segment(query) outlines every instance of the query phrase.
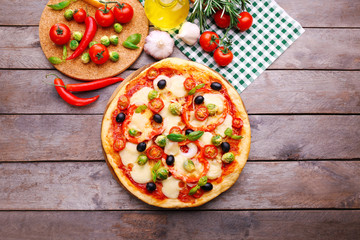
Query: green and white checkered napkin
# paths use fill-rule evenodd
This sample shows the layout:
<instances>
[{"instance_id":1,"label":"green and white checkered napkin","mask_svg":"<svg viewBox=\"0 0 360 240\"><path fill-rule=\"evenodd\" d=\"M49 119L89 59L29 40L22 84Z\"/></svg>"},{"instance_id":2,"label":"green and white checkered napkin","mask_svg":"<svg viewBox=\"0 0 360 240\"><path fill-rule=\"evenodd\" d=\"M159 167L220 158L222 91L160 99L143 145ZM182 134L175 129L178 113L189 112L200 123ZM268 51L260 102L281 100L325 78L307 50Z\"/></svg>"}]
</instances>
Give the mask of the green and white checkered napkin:
<instances>
[{"instance_id":1,"label":"green and white checkered napkin","mask_svg":"<svg viewBox=\"0 0 360 240\"><path fill-rule=\"evenodd\" d=\"M229 31L228 35L233 44L231 49L234 55L232 63L225 67L219 67L213 59L212 54L203 51L198 43L193 46L188 46L181 40L177 39L175 33L171 34L175 41L175 44L189 59L206 65L220 73L233 84L239 93L243 91L248 86L267 68L305 31L299 23L292 18L273 0L252 0L252 6L248 6L249 13L253 16L253 24L251 28L245 32L240 32L235 29ZM218 28L212 20L208 20L210 28L207 30L216 32L220 37L225 35L225 30ZM139 0L143 3L145 0ZM198 23L196 19L194 23Z\"/></svg>"}]
</instances>

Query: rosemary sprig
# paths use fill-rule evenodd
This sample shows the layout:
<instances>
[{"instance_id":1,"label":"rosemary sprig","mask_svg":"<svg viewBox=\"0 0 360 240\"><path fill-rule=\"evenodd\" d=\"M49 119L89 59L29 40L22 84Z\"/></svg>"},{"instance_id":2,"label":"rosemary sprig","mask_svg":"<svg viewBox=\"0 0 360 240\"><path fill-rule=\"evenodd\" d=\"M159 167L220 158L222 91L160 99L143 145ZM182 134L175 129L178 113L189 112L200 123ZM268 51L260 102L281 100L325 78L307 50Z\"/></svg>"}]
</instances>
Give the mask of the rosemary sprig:
<instances>
[{"instance_id":1,"label":"rosemary sprig","mask_svg":"<svg viewBox=\"0 0 360 240\"><path fill-rule=\"evenodd\" d=\"M229 28L235 27L238 22L238 17L241 11L246 11L246 4L250 4L249 0L195 0L191 14L188 21L192 22L198 18L201 32L205 31L209 27L207 23L207 18L210 18L218 9L223 10L223 14L228 14L230 17L230 24Z\"/></svg>"}]
</instances>

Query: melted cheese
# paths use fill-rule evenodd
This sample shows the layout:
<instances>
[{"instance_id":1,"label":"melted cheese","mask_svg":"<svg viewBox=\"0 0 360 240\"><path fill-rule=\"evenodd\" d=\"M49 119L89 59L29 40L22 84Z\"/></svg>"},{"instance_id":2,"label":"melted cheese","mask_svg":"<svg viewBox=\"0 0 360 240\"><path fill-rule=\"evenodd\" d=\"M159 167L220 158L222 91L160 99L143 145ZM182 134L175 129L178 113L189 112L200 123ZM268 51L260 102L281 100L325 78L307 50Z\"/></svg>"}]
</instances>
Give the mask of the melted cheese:
<instances>
[{"instance_id":1,"label":"melted cheese","mask_svg":"<svg viewBox=\"0 0 360 240\"><path fill-rule=\"evenodd\" d=\"M162 182L163 188L162 186L162 191L165 196L169 198L177 199L179 194L180 189L179 184L180 180L177 179L171 176L172 177L170 177L163 181Z\"/></svg>"},{"instance_id":2,"label":"melted cheese","mask_svg":"<svg viewBox=\"0 0 360 240\"><path fill-rule=\"evenodd\" d=\"M175 155L179 153L180 149L180 148L177 142L174 142L167 140L164 150L164 152L168 155Z\"/></svg>"},{"instance_id":3,"label":"melted cheese","mask_svg":"<svg viewBox=\"0 0 360 240\"><path fill-rule=\"evenodd\" d=\"M147 109L145 112L141 113L134 113L128 126L129 129L134 129L138 131L142 132L143 136L147 136L149 132L150 132L154 129L152 129L150 119L152 115L151 111Z\"/></svg>"},{"instance_id":4,"label":"melted cheese","mask_svg":"<svg viewBox=\"0 0 360 240\"><path fill-rule=\"evenodd\" d=\"M224 133L227 128L232 128L232 116L228 114L223 123L215 128L215 133L222 136L223 137L225 137L225 134Z\"/></svg>"},{"instance_id":5,"label":"melted cheese","mask_svg":"<svg viewBox=\"0 0 360 240\"><path fill-rule=\"evenodd\" d=\"M221 176L222 174L222 166L221 162L215 161L217 160L211 160L213 161L208 161L209 163L209 170L206 175L209 179L215 179Z\"/></svg>"},{"instance_id":6,"label":"melted cheese","mask_svg":"<svg viewBox=\"0 0 360 240\"><path fill-rule=\"evenodd\" d=\"M181 123L181 118L180 116L171 114L171 113L168 108L168 107L170 103L168 102L164 104L166 105L165 106L160 113L161 117L162 116L164 124L163 125L165 129L164 132L164 134L168 135L171 128L175 126L179 126L180 121Z\"/></svg>"},{"instance_id":7,"label":"melted cheese","mask_svg":"<svg viewBox=\"0 0 360 240\"><path fill-rule=\"evenodd\" d=\"M151 168L148 162L145 165L141 166L135 163L130 173L131 176L135 182L140 183L146 183L151 181L152 179L151 172Z\"/></svg>"},{"instance_id":8,"label":"melted cheese","mask_svg":"<svg viewBox=\"0 0 360 240\"><path fill-rule=\"evenodd\" d=\"M207 93L203 95L204 99L204 102L205 106L209 104L215 104L218 108L218 109L217 113L219 114L223 112L224 108L224 97L220 94L209 94Z\"/></svg>"},{"instance_id":9,"label":"melted cheese","mask_svg":"<svg viewBox=\"0 0 360 240\"><path fill-rule=\"evenodd\" d=\"M199 138L200 144L201 142L203 146L206 145L210 145L211 143L211 138L214 136L209 132L204 132L204 134Z\"/></svg>"},{"instance_id":10,"label":"melted cheese","mask_svg":"<svg viewBox=\"0 0 360 240\"><path fill-rule=\"evenodd\" d=\"M130 104L134 104L137 103L138 105L145 104L147 105L149 101L148 96L149 92L153 90L152 88L148 87L143 87L142 89L133 94L133 95L130 99Z\"/></svg>"},{"instance_id":11,"label":"melted cheese","mask_svg":"<svg viewBox=\"0 0 360 240\"><path fill-rule=\"evenodd\" d=\"M171 83L170 78L164 75L159 75L155 80L154 78L153 85L154 89L159 92L161 93L162 92L166 91L171 87ZM166 81L166 85L164 89L159 89L157 85L160 80L164 80Z\"/></svg>"},{"instance_id":12,"label":"melted cheese","mask_svg":"<svg viewBox=\"0 0 360 240\"><path fill-rule=\"evenodd\" d=\"M131 163L133 164L137 162L137 159L139 155L139 153L136 148L137 146L137 145L130 142L127 142L125 148L119 152L119 153L122 163L126 166Z\"/></svg>"},{"instance_id":13,"label":"melted cheese","mask_svg":"<svg viewBox=\"0 0 360 240\"><path fill-rule=\"evenodd\" d=\"M171 91L174 96L179 97L185 97L187 94L187 92L185 88L184 87L184 82L186 78L182 76L178 75L176 75L170 78L171 84L171 86L167 88Z\"/></svg>"}]
</instances>

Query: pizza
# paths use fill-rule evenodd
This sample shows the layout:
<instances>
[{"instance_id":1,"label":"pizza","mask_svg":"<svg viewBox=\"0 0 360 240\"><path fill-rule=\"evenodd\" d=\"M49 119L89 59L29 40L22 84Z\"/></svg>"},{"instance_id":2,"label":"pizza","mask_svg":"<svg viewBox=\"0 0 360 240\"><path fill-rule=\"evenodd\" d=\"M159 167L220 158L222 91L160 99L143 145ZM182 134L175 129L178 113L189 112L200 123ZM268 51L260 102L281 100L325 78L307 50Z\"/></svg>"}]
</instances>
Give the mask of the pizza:
<instances>
[{"instance_id":1,"label":"pizza","mask_svg":"<svg viewBox=\"0 0 360 240\"><path fill-rule=\"evenodd\" d=\"M138 198L151 205L166 208L182 208L199 206L209 201L228 189L236 182L247 160L250 148L250 126L247 114L239 94L226 80L217 73L209 68L197 63L175 58L168 58L153 64L128 77L117 89L110 100L103 117L101 134L102 144L106 160L115 177L122 186Z\"/></svg>"}]
</instances>

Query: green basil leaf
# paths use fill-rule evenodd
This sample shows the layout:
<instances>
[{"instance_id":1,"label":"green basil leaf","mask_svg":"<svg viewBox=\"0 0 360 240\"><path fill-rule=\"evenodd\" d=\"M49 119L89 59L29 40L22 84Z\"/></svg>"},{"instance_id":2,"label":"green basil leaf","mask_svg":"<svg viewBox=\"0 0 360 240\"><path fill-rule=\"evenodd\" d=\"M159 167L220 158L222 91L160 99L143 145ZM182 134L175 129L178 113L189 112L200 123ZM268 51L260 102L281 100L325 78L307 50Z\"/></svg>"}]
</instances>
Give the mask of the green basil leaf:
<instances>
[{"instance_id":1,"label":"green basil leaf","mask_svg":"<svg viewBox=\"0 0 360 240\"><path fill-rule=\"evenodd\" d=\"M152 170L155 172L158 170L161 165L161 160L160 160L153 166Z\"/></svg>"},{"instance_id":2,"label":"green basil leaf","mask_svg":"<svg viewBox=\"0 0 360 240\"><path fill-rule=\"evenodd\" d=\"M70 0L66 0L68 1L64 1L56 4L50 5L46 5L49 7L53 9L54 10L61 10L67 7L67 5L68 7L71 1Z\"/></svg>"},{"instance_id":3,"label":"green basil leaf","mask_svg":"<svg viewBox=\"0 0 360 240\"><path fill-rule=\"evenodd\" d=\"M151 175L152 173L152 178L153 182L156 182L156 174L154 170L152 170Z\"/></svg>"},{"instance_id":4,"label":"green basil leaf","mask_svg":"<svg viewBox=\"0 0 360 240\"><path fill-rule=\"evenodd\" d=\"M207 182L207 178L208 177L204 176L200 178L198 182L198 186L200 186L200 187L205 185Z\"/></svg>"},{"instance_id":5,"label":"green basil leaf","mask_svg":"<svg viewBox=\"0 0 360 240\"><path fill-rule=\"evenodd\" d=\"M189 195L192 195L196 193L200 188L200 186L196 185L196 186L192 188L189 192Z\"/></svg>"},{"instance_id":6,"label":"green basil leaf","mask_svg":"<svg viewBox=\"0 0 360 240\"><path fill-rule=\"evenodd\" d=\"M196 91L197 90L205 86L205 84L203 83L201 84L199 84L193 88L188 92L188 95L193 95Z\"/></svg>"},{"instance_id":7,"label":"green basil leaf","mask_svg":"<svg viewBox=\"0 0 360 240\"><path fill-rule=\"evenodd\" d=\"M63 60L57 57L49 57L48 59L50 63L55 64L53 65L58 64L64 63L63 62Z\"/></svg>"},{"instance_id":8,"label":"green basil leaf","mask_svg":"<svg viewBox=\"0 0 360 240\"><path fill-rule=\"evenodd\" d=\"M185 140L186 140L186 136L181 134L172 133L172 134L167 135L167 138L172 141L175 142L181 142Z\"/></svg>"},{"instance_id":9,"label":"green basil leaf","mask_svg":"<svg viewBox=\"0 0 360 240\"><path fill-rule=\"evenodd\" d=\"M140 42L141 38L141 34L137 33L135 34L133 34L128 37L125 41L126 41L135 45L136 45Z\"/></svg>"},{"instance_id":10,"label":"green basil leaf","mask_svg":"<svg viewBox=\"0 0 360 240\"><path fill-rule=\"evenodd\" d=\"M194 141L200 138L204 133L203 131L193 131L195 132L190 132L192 133L188 134L187 138L191 141Z\"/></svg>"},{"instance_id":11,"label":"green basil leaf","mask_svg":"<svg viewBox=\"0 0 360 240\"><path fill-rule=\"evenodd\" d=\"M243 136L239 135L232 135L231 138L235 140L239 140L243 138Z\"/></svg>"},{"instance_id":12,"label":"green basil leaf","mask_svg":"<svg viewBox=\"0 0 360 240\"><path fill-rule=\"evenodd\" d=\"M231 128L227 128L224 133L226 136L231 137L232 137L233 130Z\"/></svg>"},{"instance_id":13,"label":"green basil leaf","mask_svg":"<svg viewBox=\"0 0 360 240\"><path fill-rule=\"evenodd\" d=\"M141 105L137 107L135 111L135 113L140 113L144 111L147 107L146 105Z\"/></svg>"},{"instance_id":14,"label":"green basil leaf","mask_svg":"<svg viewBox=\"0 0 360 240\"><path fill-rule=\"evenodd\" d=\"M126 48L131 49L138 49L139 47L132 43L127 41L124 41L122 45Z\"/></svg>"}]
</instances>

